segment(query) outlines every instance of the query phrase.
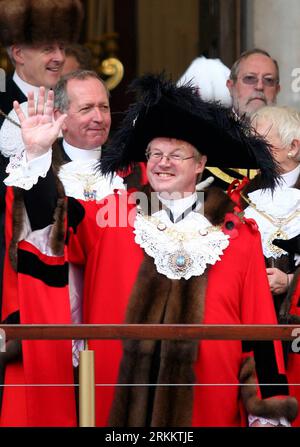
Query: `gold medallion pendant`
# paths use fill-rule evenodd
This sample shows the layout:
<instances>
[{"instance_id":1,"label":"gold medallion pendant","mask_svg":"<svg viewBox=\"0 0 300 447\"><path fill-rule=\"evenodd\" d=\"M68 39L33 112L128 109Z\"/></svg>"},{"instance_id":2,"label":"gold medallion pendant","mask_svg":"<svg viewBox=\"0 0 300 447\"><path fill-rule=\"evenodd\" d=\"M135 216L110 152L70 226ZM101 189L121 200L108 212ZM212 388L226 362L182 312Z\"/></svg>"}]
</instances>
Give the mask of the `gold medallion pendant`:
<instances>
[{"instance_id":1,"label":"gold medallion pendant","mask_svg":"<svg viewBox=\"0 0 300 447\"><path fill-rule=\"evenodd\" d=\"M97 191L94 189L89 188L91 187L85 187L84 190L84 199L87 201L92 200L96 200L97 196Z\"/></svg>"},{"instance_id":2,"label":"gold medallion pendant","mask_svg":"<svg viewBox=\"0 0 300 447\"><path fill-rule=\"evenodd\" d=\"M172 271L176 274L180 273L184 275L189 269L190 268L192 264L192 260L189 254L182 248L182 249L175 252L170 255L169 260L169 266Z\"/></svg>"}]
</instances>

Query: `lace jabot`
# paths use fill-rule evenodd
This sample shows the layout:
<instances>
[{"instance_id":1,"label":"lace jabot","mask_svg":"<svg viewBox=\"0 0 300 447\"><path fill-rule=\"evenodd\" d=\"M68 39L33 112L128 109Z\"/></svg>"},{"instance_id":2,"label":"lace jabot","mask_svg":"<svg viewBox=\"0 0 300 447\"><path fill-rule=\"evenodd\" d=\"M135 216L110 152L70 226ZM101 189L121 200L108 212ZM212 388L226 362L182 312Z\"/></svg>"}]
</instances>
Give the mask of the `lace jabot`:
<instances>
[{"instance_id":1,"label":"lace jabot","mask_svg":"<svg viewBox=\"0 0 300 447\"><path fill-rule=\"evenodd\" d=\"M117 175L113 175L112 179L103 176L96 168L98 161L96 160L76 160L62 165L59 171L59 177L63 184L67 196L73 197L77 199L86 200L99 200L108 195L113 193L114 189L125 189L123 179Z\"/></svg>"},{"instance_id":2,"label":"lace jabot","mask_svg":"<svg viewBox=\"0 0 300 447\"><path fill-rule=\"evenodd\" d=\"M218 227L212 226L208 220L200 214L192 211L186 218L179 222L174 224L171 223L165 210L162 210L151 216L147 216L140 213L137 214L134 225L135 240L137 244L141 246L149 256L153 258L158 272L166 276L171 279L179 279L183 278L187 280L193 276L199 276L203 274L208 265L213 265L219 260L224 251L229 246L229 236L224 234Z\"/></svg>"}]
</instances>

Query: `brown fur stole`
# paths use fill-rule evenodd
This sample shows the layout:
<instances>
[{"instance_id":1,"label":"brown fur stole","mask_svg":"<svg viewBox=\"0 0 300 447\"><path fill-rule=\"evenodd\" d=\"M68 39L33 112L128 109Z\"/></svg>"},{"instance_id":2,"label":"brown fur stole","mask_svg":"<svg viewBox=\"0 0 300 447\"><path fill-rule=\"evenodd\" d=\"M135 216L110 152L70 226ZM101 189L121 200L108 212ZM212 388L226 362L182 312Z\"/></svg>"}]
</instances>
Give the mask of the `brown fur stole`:
<instances>
[{"instance_id":1,"label":"brown fur stole","mask_svg":"<svg viewBox=\"0 0 300 447\"><path fill-rule=\"evenodd\" d=\"M193 364L196 360L197 348L198 343L194 341L174 341L164 340L160 342L153 340L129 340L124 342L124 354L120 368L118 383L143 384L151 383L153 379L153 370L157 369L157 384L188 384L185 386L157 386L154 390L150 387L140 386L118 387L110 417L110 425L126 427L159 426L189 426L191 422L193 399L193 389L189 384L194 384ZM207 273L198 277L194 277L189 280L170 280L166 276L158 274L152 258L145 255L127 310L126 323L161 324L187 324L202 323L207 277ZM159 347L159 360L156 365L156 354Z\"/></svg>"},{"instance_id":2,"label":"brown fur stole","mask_svg":"<svg viewBox=\"0 0 300 447\"><path fill-rule=\"evenodd\" d=\"M298 407L297 400L293 397L287 397L280 399L275 397L267 399L260 399L257 394L257 387L255 369L255 362L253 357L248 356L243 363L240 372L240 383L246 385L241 387L241 394L247 413L250 414L261 417L278 419L281 417L286 417L289 422L293 421L297 415Z\"/></svg>"},{"instance_id":3,"label":"brown fur stole","mask_svg":"<svg viewBox=\"0 0 300 447\"><path fill-rule=\"evenodd\" d=\"M13 189L14 195L12 211L12 238L9 245L9 257L11 264L16 271L17 269L17 251L18 243L21 237L23 226L24 219L25 215L25 210L23 198L23 193L22 189L14 187Z\"/></svg>"}]
</instances>

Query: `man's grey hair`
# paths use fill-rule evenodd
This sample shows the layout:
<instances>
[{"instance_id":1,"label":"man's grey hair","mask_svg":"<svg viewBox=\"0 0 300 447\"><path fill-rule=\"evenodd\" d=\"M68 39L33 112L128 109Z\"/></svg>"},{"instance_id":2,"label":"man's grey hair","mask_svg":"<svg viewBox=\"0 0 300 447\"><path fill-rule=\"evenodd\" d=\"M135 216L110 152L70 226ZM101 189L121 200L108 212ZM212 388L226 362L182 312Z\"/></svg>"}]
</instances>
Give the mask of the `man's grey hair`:
<instances>
[{"instance_id":1,"label":"man's grey hair","mask_svg":"<svg viewBox=\"0 0 300 447\"><path fill-rule=\"evenodd\" d=\"M250 50L244 51L234 63L231 69L229 78L234 81L236 81L238 76L240 64L241 62L250 56L256 54L261 54L270 58L273 62L275 66L276 70L277 82L279 83L280 79L279 66L277 61L271 57L269 53L266 51L262 49L258 48L255 48Z\"/></svg>"},{"instance_id":2,"label":"man's grey hair","mask_svg":"<svg viewBox=\"0 0 300 447\"><path fill-rule=\"evenodd\" d=\"M58 110L63 113L67 112L69 108L70 104L70 100L68 96L67 89L68 82L73 79L77 80L98 79L105 89L109 100L110 95L109 91L105 83L99 76L95 71L80 69L69 73L61 77L54 89L54 108Z\"/></svg>"}]
</instances>

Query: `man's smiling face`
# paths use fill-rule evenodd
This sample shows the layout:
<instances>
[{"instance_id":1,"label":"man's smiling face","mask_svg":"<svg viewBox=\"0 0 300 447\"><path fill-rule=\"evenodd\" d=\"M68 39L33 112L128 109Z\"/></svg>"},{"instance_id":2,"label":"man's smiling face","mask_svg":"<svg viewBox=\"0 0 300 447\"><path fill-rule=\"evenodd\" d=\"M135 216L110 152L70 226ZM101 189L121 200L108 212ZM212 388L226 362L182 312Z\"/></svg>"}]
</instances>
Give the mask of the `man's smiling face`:
<instances>
[{"instance_id":1,"label":"man's smiling face","mask_svg":"<svg viewBox=\"0 0 300 447\"><path fill-rule=\"evenodd\" d=\"M54 87L61 76L63 66L65 59L65 55L64 44L56 42L54 43L26 46L28 45L14 45L12 48L12 55L16 64L16 70L21 79L32 85L37 87L44 86L48 88Z\"/></svg>"},{"instance_id":2,"label":"man's smiling face","mask_svg":"<svg viewBox=\"0 0 300 447\"><path fill-rule=\"evenodd\" d=\"M159 137L152 140L149 145L147 151L148 156L147 173L149 181L154 191L158 192L167 199L173 194L178 194L183 197L194 192L197 177L204 169L206 161L206 156L201 155L192 145L184 141L168 138Z\"/></svg>"},{"instance_id":3,"label":"man's smiling face","mask_svg":"<svg viewBox=\"0 0 300 447\"><path fill-rule=\"evenodd\" d=\"M271 58L263 54L256 53L249 56L242 60L241 61L238 69L237 78L234 80L230 79L226 82L232 98L234 111L241 117L245 113L248 117L262 106L276 104L276 98L280 88L278 81L278 75L275 64ZM256 83L250 83L256 80Z\"/></svg>"}]
</instances>

